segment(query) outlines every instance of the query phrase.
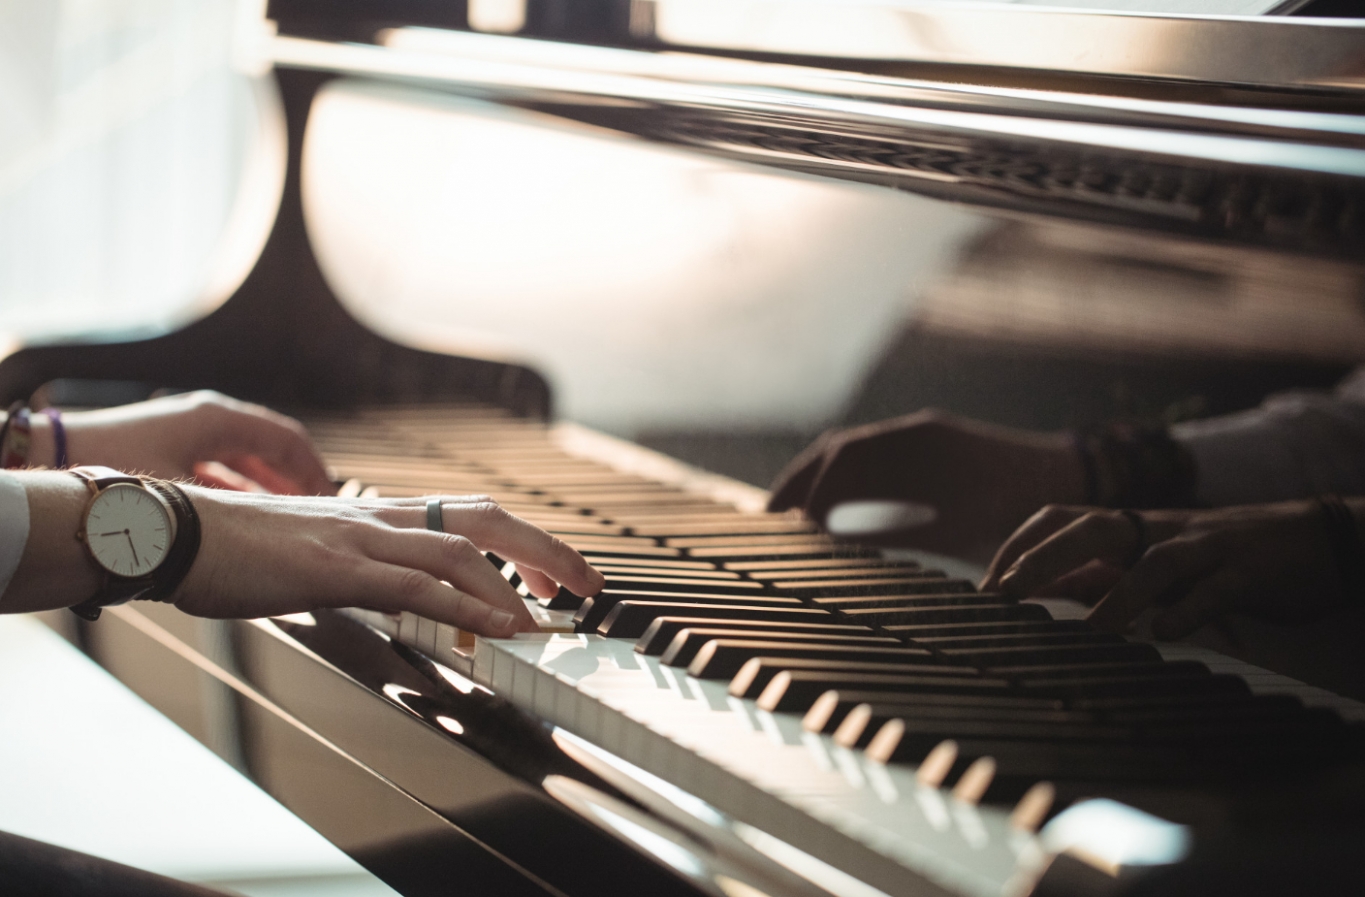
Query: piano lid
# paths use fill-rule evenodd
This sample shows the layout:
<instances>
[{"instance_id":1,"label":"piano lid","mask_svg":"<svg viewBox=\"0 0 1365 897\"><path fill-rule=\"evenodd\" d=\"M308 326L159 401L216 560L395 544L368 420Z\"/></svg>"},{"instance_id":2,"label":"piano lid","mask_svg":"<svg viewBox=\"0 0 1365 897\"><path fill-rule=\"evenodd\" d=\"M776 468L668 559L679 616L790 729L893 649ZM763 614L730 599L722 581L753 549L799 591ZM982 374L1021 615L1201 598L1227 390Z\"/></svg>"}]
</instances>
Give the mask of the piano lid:
<instances>
[{"instance_id":1,"label":"piano lid","mask_svg":"<svg viewBox=\"0 0 1365 897\"><path fill-rule=\"evenodd\" d=\"M573 47L515 38L401 29L380 31L375 44L335 43L281 35L270 46L276 65L417 85L546 113L660 143L748 163L902 189L993 209L1118 224L1195 237L1354 259L1365 251L1365 126L1359 116L1289 107L1273 109L1118 95L959 85L750 61L729 61L609 48ZM1365 45L1365 31L1357 26L1255 21L1232 24L1295 29ZM1238 63L1250 79L1256 54L1246 51ZM1218 20L1180 20L1179 25L1221 27ZM1199 58L1194 51L1179 51L1180 58ZM1256 41L1279 39L1271 30Z\"/></svg>"}]
</instances>

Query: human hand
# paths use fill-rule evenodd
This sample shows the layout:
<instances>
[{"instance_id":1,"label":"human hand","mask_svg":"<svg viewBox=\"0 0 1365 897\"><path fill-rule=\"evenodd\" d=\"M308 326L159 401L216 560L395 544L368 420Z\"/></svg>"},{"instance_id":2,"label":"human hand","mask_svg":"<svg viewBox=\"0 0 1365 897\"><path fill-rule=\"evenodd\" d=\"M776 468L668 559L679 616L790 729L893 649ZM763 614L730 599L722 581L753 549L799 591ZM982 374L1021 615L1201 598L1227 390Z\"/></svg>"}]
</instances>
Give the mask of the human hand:
<instances>
[{"instance_id":1,"label":"human hand","mask_svg":"<svg viewBox=\"0 0 1365 897\"><path fill-rule=\"evenodd\" d=\"M1298 501L1200 511L1159 511L1123 512L1080 507L1047 506L1005 542L981 586L1018 597L1061 596L1096 604L1088 618L1099 629L1119 632L1147 608L1160 609L1151 622L1153 634L1162 639L1181 639L1228 612L1240 612L1279 624L1305 623L1323 617L1344 604L1341 579L1320 511L1314 502ZM1140 514L1142 534L1128 514Z\"/></svg>"},{"instance_id":2,"label":"human hand","mask_svg":"<svg viewBox=\"0 0 1365 897\"><path fill-rule=\"evenodd\" d=\"M106 409L63 414L70 465L93 464L170 479L194 478L202 483L226 489L264 491L296 495L329 494L335 491L302 425L279 413L205 390ZM54 456L51 426L44 415L33 415L32 461L42 463Z\"/></svg>"},{"instance_id":3,"label":"human hand","mask_svg":"<svg viewBox=\"0 0 1365 897\"><path fill-rule=\"evenodd\" d=\"M993 548L1038 507L1051 502L1079 502L1083 499L1084 473L1071 441L1063 434L1038 433L991 425L927 409L907 416L870 425L825 433L790 464L774 485L769 510L778 511L800 507L816 522L826 523L831 510L843 502L889 500L920 505L917 524L870 538L962 556Z\"/></svg>"},{"instance_id":4,"label":"human hand","mask_svg":"<svg viewBox=\"0 0 1365 897\"><path fill-rule=\"evenodd\" d=\"M557 538L510 514L486 496L451 497L443 503L444 534L425 530L427 498L373 499L295 498L192 488L187 489L202 521L201 551L173 599L179 609L200 616L223 618L275 616L324 608L355 606L390 612L408 611L482 635L499 637L537 629L517 592L480 552L489 551L516 563L533 595L546 598L556 593L559 583L584 598L600 591L605 580L582 556Z\"/></svg>"}]
</instances>

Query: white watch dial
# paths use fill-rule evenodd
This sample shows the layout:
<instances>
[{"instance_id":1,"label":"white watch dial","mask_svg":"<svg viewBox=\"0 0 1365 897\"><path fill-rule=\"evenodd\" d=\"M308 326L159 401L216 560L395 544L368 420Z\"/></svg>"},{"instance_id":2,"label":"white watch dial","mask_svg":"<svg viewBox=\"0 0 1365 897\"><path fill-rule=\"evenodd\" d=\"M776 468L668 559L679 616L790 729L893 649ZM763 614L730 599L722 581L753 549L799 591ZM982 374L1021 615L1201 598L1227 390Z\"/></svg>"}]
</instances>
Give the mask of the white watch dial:
<instances>
[{"instance_id":1,"label":"white watch dial","mask_svg":"<svg viewBox=\"0 0 1365 897\"><path fill-rule=\"evenodd\" d=\"M98 563L112 573L126 577L143 576L155 570L166 557L172 541L172 524L167 509L157 496L142 487L127 483L112 485L99 493L90 504L86 519L86 540L92 554Z\"/></svg>"}]
</instances>

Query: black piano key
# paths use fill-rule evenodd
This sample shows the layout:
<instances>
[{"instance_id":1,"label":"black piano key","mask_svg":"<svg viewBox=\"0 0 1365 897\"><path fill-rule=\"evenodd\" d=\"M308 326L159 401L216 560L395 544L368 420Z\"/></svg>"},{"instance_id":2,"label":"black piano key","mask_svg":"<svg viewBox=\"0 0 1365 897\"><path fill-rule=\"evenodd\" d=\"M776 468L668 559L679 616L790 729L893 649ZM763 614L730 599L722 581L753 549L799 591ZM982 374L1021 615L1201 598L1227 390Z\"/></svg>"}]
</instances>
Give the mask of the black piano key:
<instances>
[{"instance_id":1,"label":"black piano key","mask_svg":"<svg viewBox=\"0 0 1365 897\"><path fill-rule=\"evenodd\" d=\"M874 550L806 543L793 545L775 545L771 544L730 546L692 547L685 552L688 557L726 563L749 561L771 561L789 559L815 559L828 560L851 559L876 559L880 557Z\"/></svg>"},{"instance_id":2,"label":"black piano key","mask_svg":"<svg viewBox=\"0 0 1365 897\"><path fill-rule=\"evenodd\" d=\"M763 705L764 709L804 713L823 692L832 689L856 689L874 691L920 691L926 677L956 677L977 682L993 683L990 687L972 688L970 693L1017 694L1005 679L982 677L974 668L929 664L889 664L842 662L793 658L758 657L750 660L730 681L730 695L759 700L769 695L772 703Z\"/></svg>"},{"instance_id":3,"label":"black piano key","mask_svg":"<svg viewBox=\"0 0 1365 897\"><path fill-rule=\"evenodd\" d=\"M989 669L1000 667L1015 668L1032 665L1098 663L1130 663L1147 661L1161 662L1159 651L1150 645L1139 643L1125 642L1116 644L1020 646L985 648L951 648L939 652L948 660Z\"/></svg>"},{"instance_id":4,"label":"black piano key","mask_svg":"<svg viewBox=\"0 0 1365 897\"><path fill-rule=\"evenodd\" d=\"M692 578L685 576L652 575L643 573L635 574L606 574L605 590L647 590L659 592L707 592L715 594L764 596L766 592L765 585L745 580L718 580L706 578Z\"/></svg>"},{"instance_id":5,"label":"black piano key","mask_svg":"<svg viewBox=\"0 0 1365 897\"><path fill-rule=\"evenodd\" d=\"M671 557L605 557L594 561L594 566L612 566L622 570L628 568L642 572L667 571L666 575L691 575L691 571L717 571L716 565L708 561L682 560Z\"/></svg>"},{"instance_id":6,"label":"black piano key","mask_svg":"<svg viewBox=\"0 0 1365 897\"><path fill-rule=\"evenodd\" d=\"M597 634L612 638L625 638L638 639L658 617L683 617L692 616L711 619L735 619L752 623L760 621L818 623L838 623L838 618L826 611L794 605L772 604L757 605L746 603L705 604L631 600L618 603L597 627Z\"/></svg>"},{"instance_id":7,"label":"black piano key","mask_svg":"<svg viewBox=\"0 0 1365 897\"><path fill-rule=\"evenodd\" d=\"M1249 692L1246 682L1237 676L1210 675L1201 677L1125 676L1031 680L1015 680L1023 693L1069 698L1103 698L1131 695L1152 696L1166 694L1176 695L1199 693L1243 694Z\"/></svg>"},{"instance_id":8,"label":"black piano key","mask_svg":"<svg viewBox=\"0 0 1365 897\"><path fill-rule=\"evenodd\" d=\"M1024 681L1044 679L1065 679L1122 677L1127 678L1144 677L1167 678L1208 676L1211 672L1207 666L1197 661L1185 661L1145 660L1136 662L1098 663L1071 663L993 668L993 675Z\"/></svg>"},{"instance_id":9,"label":"black piano key","mask_svg":"<svg viewBox=\"0 0 1365 897\"><path fill-rule=\"evenodd\" d=\"M697 590L693 592L676 592L657 590L605 590L583 602L573 620L577 632L594 632L615 606L622 601L632 600L660 602L674 601L678 603L723 605L728 604L747 604L752 606L797 607L802 605L797 599L759 594L751 597Z\"/></svg>"},{"instance_id":10,"label":"black piano key","mask_svg":"<svg viewBox=\"0 0 1365 897\"><path fill-rule=\"evenodd\" d=\"M905 646L898 640L869 633L860 635L841 634L823 635L806 632L790 633L756 630L689 628L679 632L659 658L664 665L678 667L688 667L705 644L713 639L736 640L751 640L769 642L784 642L821 645L833 647L871 647L895 649L901 649Z\"/></svg>"},{"instance_id":11,"label":"black piano key","mask_svg":"<svg viewBox=\"0 0 1365 897\"><path fill-rule=\"evenodd\" d=\"M973 584L965 580L927 577L904 577L900 578L871 578L847 580L837 579L809 580L786 580L771 583L772 588L783 593L805 598L830 598L871 596L976 594ZM988 596L997 600L1001 596Z\"/></svg>"},{"instance_id":12,"label":"black piano key","mask_svg":"<svg viewBox=\"0 0 1365 897\"><path fill-rule=\"evenodd\" d=\"M664 539L664 544L670 547L689 549L742 549L784 547L818 549L831 552L837 549L836 543L829 538L813 534L788 534L767 536L735 535L691 536Z\"/></svg>"},{"instance_id":13,"label":"black piano key","mask_svg":"<svg viewBox=\"0 0 1365 897\"><path fill-rule=\"evenodd\" d=\"M1021 633L1007 633L992 635L980 635L915 638L914 644L936 650L1007 647L1020 646L1083 645L1109 645L1126 643L1122 636L1087 629L1080 631L1072 631Z\"/></svg>"},{"instance_id":14,"label":"black piano key","mask_svg":"<svg viewBox=\"0 0 1365 897\"><path fill-rule=\"evenodd\" d=\"M836 743L847 748L864 747L883 724L892 719L902 719L909 727L922 726L918 731L931 732L937 729L947 733L938 737L929 747L946 738L969 737L973 734L987 734L993 737L1009 737L1008 725L1031 726L1033 732L1055 731L1060 739L1080 731L1094 734L1097 741L1106 733L1130 730L1092 713L1053 708L1041 709L1010 706L974 707L917 704L911 705L894 702L869 702L852 708L833 734Z\"/></svg>"},{"instance_id":15,"label":"black piano key","mask_svg":"<svg viewBox=\"0 0 1365 897\"><path fill-rule=\"evenodd\" d=\"M684 629L705 629L734 631L747 630L768 633L806 634L812 636L835 635L860 636L872 636L876 633L869 628L843 624L823 624L776 622L738 619L700 618L669 616L654 619L636 643L635 650L639 653L656 656L664 652L678 632Z\"/></svg>"},{"instance_id":16,"label":"black piano key","mask_svg":"<svg viewBox=\"0 0 1365 897\"><path fill-rule=\"evenodd\" d=\"M1019 603L1015 604L990 604L938 607L865 608L840 611L843 618L849 622L872 626L944 624L973 622L1004 621L1051 620L1045 608L1037 604Z\"/></svg>"},{"instance_id":17,"label":"black piano key","mask_svg":"<svg viewBox=\"0 0 1365 897\"><path fill-rule=\"evenodd\" d=\"M681 559L685 556L683 550L661 546L633 545L612 545L595 541L567 539L565 541L591 562L601 559L616 558L644 558Z\"/></svg>"},{"instance_id":18,"label":"black piano key","mask_svg":"<svg viewBox=\"0 0 1365 897\"><path fill-rule=\"evenodd\" d=\"M692 562L699 565L699 569L689 569L685 570L644 567L632 564L622 565L611 563L602 563L593 565L609 580L615 576L634 576L670 579L682 578L689 579L704 579L709 581L746 582L740 575L731 571L716 570L703 562ZM752 590L752 585L745 587Z\"/></svg>"},{"instance_id":19,"label":"black piano key","mask_svg":"<svg viewBox=\"0 0 1365 897\"><path fill-rule=\"evenodd\" d=\"M736 515L724 521L709 520L697 523L690 523L680 520L647 524L635 524L631 528L633 534L658 538L680 538L694 536L742 536L792 534L813 534L817 530L810 522L793 520L789 518L758 519Z\"/></svg>"},{"instance_id":20,"label":"black piano key","mask_svg":"<svg viewBox=\"0 0 1365 897\"><path fill-rule=\"evenodd\" d=\"M983 738L952 738L958 748L958 758L950 779L978 757L989 756L996 762L997 776L1018 777L1024 780L1066 780L1155 782L1198 779L1205 770L1179 748L1168 746L1082 743L1054 741L1011 741L987 737ZM864 751L873 762L919 764L942 739L930 743L913 732L903 734L901 720L892 720L881 726Z\"/></svg>"},{"instance_id":21,"label":"black piano key","mask_svg":"<svg viewBox=\"0 0 1365 897\"><path fill-rule=\"evenodd\" d=\"M1026 697L1015 694L1003 697L832 689L822 694L809 709L803 723L808 730L831 734L853 708L860 704L899 705L915 711L924 708L936 713L936 708L969 711L976 709L1073 710L1131 722L1285 714L1301 711L1302 703L1291 696L1257 696L1249 694L1190 693L1067 700L1060 698Z\"/></svg>"},{"instance_id":22,"label":"black piano key","mask_svg":"<svg viewBox=\"0 0 1365 897\"><path fill-rule=\"evenodd\" d=\"M903 708L905 713L912 713L923 707L976 708L1004 708L1050 710L1063 710L1068 707L1062 699L1024 698L1012 694L1007 696L909 693L831 689L821 694L810 707L803 718L803 727L809 731L832 734L854 708L864 704L891 705Z\"/></svg>"},{"instance_id":23,"label":"black piano key","mask_svg":"<svg viewBox=\"0 0 1365 897\"><path fill-rule=\"evenodd\" d=\"M886 595L832 596L802 596L814 604L836 611L860 609L884 609L953 606L1014 605L1016 600L998 595L960 592L948 593L930 591L923 593L899 593ZM774 594L793 594L785 590L774 588Z\"/></svg>"},{"instance_id":24,"label":"black piano key","mask_svg":"<svg viewBox=\"0 0 1365 897\"><path fill-rule=\"evenodd\" d=\"M729 561L722 564L725 569L743 572L779 574L789 572L794 575L780 578L794 578L803 571L818 570L859 570L878 571L884 569L894 570L903 569L908 571L922 569L918 563L907 561L889 561L875 555L857 557L777 559L738 561Z\"/></svg>"},{"instance_id":25,"label":"black piano key","mask_svg":"<svg viewBox=\"0 0 1365 897\"><path fill-rule=\"evenodd\" d=\"M1219 696L1215 699L1179 701L1153 700L1144 703L1123 699L1072 702L1085 705L1080 709L1114 719L1139 724L1186 720L1252 718L1261 719L1293 717L1306 710L1301 701L1291 695L1264 695L1246 694Z\"/></svg>"},{"instance_id":26,"label":"black piano key","mask_svg":"<svg viewBox=\"0 0 1365 897\"><path fill-rule=\"evenodd\" d=\"M920 662L927 664L934 663L933 654L924 650L899 646L892 648L854 647L839 647L810 643L789 644L762 640L714 639L705 643L687 668L689 675L699 679L731 679L749 659L756 657L791 658L835 661L839 662L901 664Z\"/></svg>"},{"instance_id":27,"label":"black piano key","mask_svg":"<svg viewBox=\"0 0 1365 897\"><path fill-rule=\"evenodd\" d=\"M578 610L586 599L573 593L561 586L555 595L549 598L539 598L537 603L549 610Z\"/></svg>"},{"instance_id":28,"label":"black piano key","mask_svg":"<svg viewBox=\"0 0 1365 897\"><path fill-rule=\"evenodd\" d=\"M585 551L609 551L642 552L643 556L651 556L651 552L659 547L656 541L648 538L629 536L615 536L603 534L588 536L570 536L563 539L581 553Z\"/></svg>"},{"instance_id":29,"label":"black piano key","mask_svg":"<svg viewBox=\"0 0 1365 897\"><path fill-rule=\"evenodd\" d=\"M951 578L942 570L897 565L883 564L876 566L851 567L843 566L772 571L756 570L747 571L746 575L754 580L779 584L795 581L824 580L891 579L925 579L942 580Z\"/></svg>"},{"instance_id":30,"label":"black piano key","mask_svg":"<svg viewBox=\"0 0 1365 897\"><path fill-rule=\"evenodd\" d=\"M976 735L1014 739L1027 738L1087 740L1123 740L1135 743L1171 741L1189 743L1198 739L1232 741L1242 738L1264 739L1274 731L1302 723L1302 708L1277 704L1263 705L1249 703L1233 712L1220 711L1217 705L1113 712L1085 711L1055 707L994 706L896 701L895 696L886 696L850 709L835 733L835 741L845 747L863 747L887 720L899 718L923 726L922 731L934 733L933 725L942 726L942 737L972 737ZM813 724L822 722L818 716L811 719ZM833 716L827 701L825 712Z\"/></svg>"},{"instance_id":31,"label":"black piano key","mask_svg":"<svg viewBox=\"0 0 1365 897\"><path fill-rule=\"evenodd\" d=\"M1042 619L1035 620L918 625L895 625L883 627L886 633L893 636L914 640L923 639L1015 634L1019 635L1057 633L1095 633L1093 627L1081 620L1060 620Z\"/></svg>"},{"instance_id":32,"label":"black piano key","mask_svg":"<svg viewBox=\"0 0 1365 897\"><path fill-rule=\"evenodd\" d=\"M1311 761L1331 755L1346 730L1338 717L1304 712L1291 716L1232 719L1201 719L1142 726L1101 719L1085 719L1085 714L1049 711L1033 719L1012 719L1008 711L986 711L973 720L923 713L912 716L883 715L875 737L859 728L861 713L855 707L836 734L836 741L849 748L866 742L872 754L870 740L881 737L881 726L893 724L899 750L922 756L943 740L983 742L987 740L1018 749L1020 745L1042 745L1050 748L1069 745L1092 747L1099 751L1136 748L1171 749L1179 752L1187 763L1221 768L1222 773L1243 773L1292 761ZM1069 777L1066 773L1051 771L1048 777Z\"/></svg>"}]
</instances>

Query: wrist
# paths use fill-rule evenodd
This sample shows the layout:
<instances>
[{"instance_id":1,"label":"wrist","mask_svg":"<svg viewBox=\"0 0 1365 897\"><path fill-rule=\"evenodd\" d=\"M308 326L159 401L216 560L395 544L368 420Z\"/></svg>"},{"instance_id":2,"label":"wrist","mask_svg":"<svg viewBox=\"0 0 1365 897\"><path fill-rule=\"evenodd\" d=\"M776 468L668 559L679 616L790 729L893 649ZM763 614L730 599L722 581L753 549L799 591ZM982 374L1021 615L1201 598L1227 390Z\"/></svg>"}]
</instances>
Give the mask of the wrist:
<instances>
[{"instance_id":1,"label":"wrist","mask_svg":"<svg viewBox=\"0 0 1365 897\"><path fill-rule=\"evenodd\" d=\"M89 495L84 485L70 475L56 472L34 471L15 474L24 486L29 506L30 523L28 540L19 566L4 595L5 612L27 612L68 607L87 599L99 588L102 578L76 536L82 525L82 517Z\"/></svg>"}]
</instances>

